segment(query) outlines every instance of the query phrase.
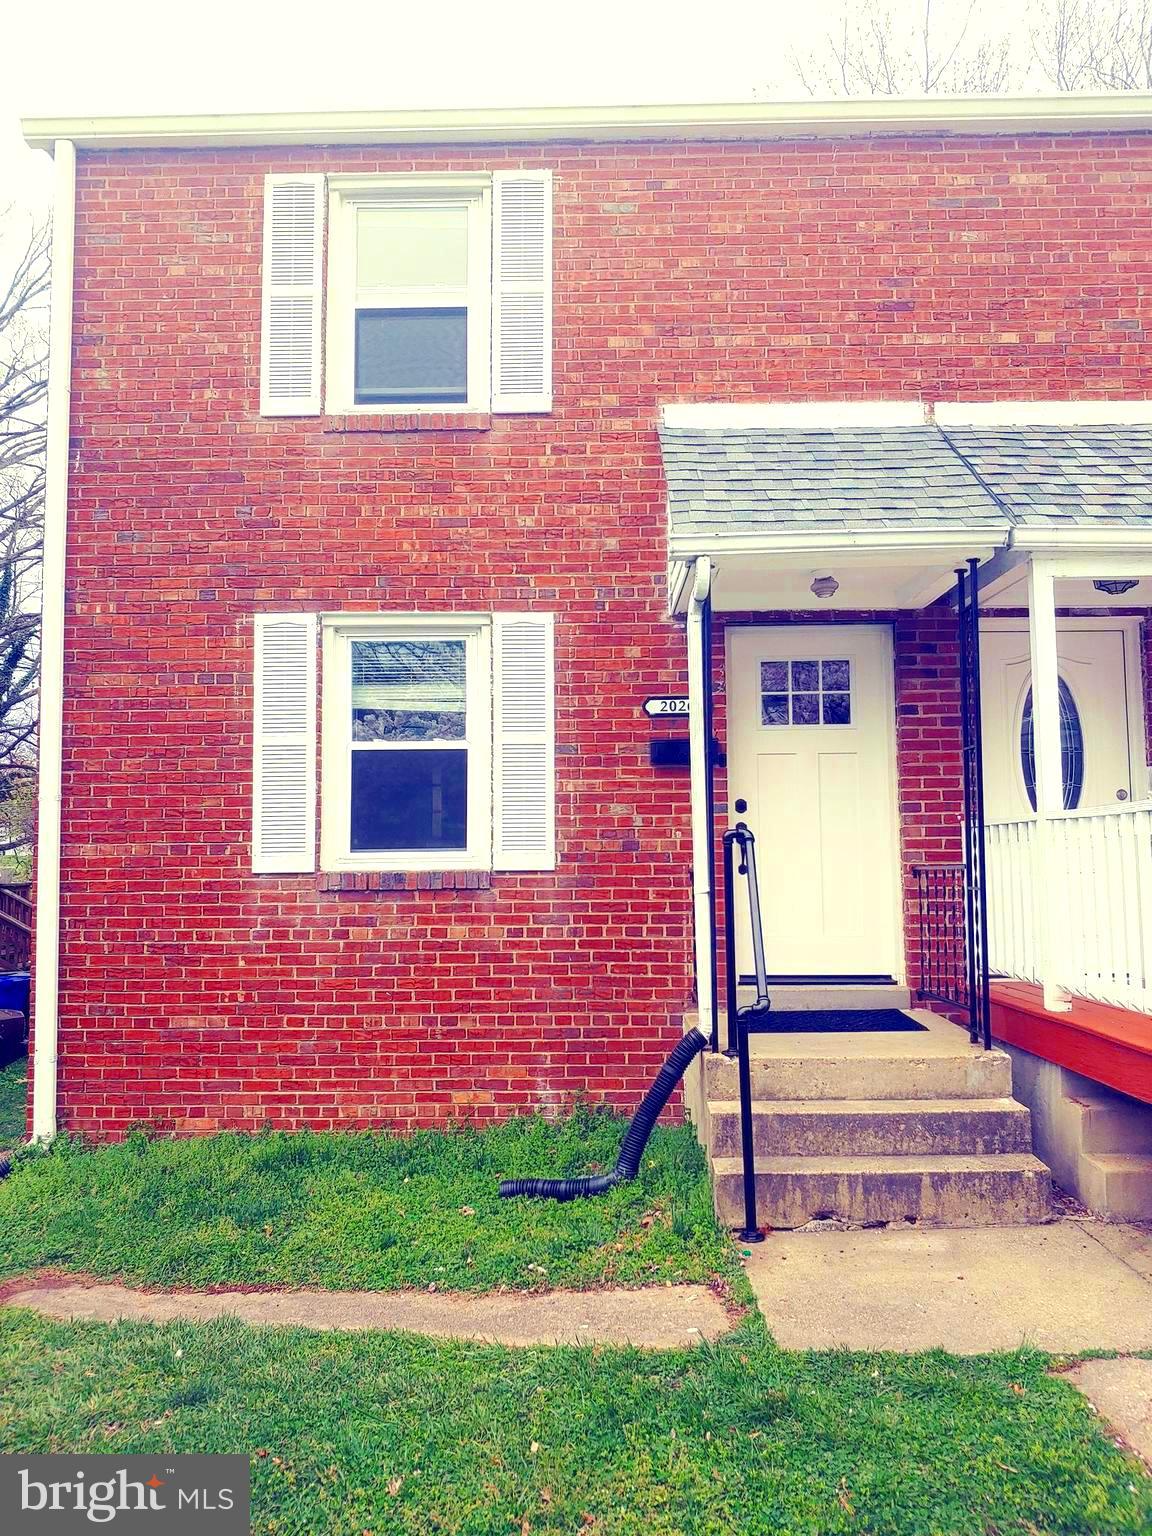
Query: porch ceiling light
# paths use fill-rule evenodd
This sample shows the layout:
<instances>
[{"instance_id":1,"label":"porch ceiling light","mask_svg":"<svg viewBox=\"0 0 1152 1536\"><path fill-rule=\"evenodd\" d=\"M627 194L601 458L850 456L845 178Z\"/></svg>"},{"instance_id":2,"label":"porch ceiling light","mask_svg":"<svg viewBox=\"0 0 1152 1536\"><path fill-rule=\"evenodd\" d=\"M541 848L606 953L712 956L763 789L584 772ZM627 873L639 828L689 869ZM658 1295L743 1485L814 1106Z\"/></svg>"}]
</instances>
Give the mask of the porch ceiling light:
<instances>
[{"instance_id":1,"label":"porch ceiling light","mask_svg":"<svg viewBox=\"0 0 1152 1536\"><path fill-rule=\"evenodd\" d=\"M839 583L833 576L816 574L809 589L819 599L831 598L839 590Z\"/></svg>"},{"instance_id":2,"label":"porch ceiling light","mask_svg":"<svg viewBox=\"0 0 1152 1536\"><path fill-rule=\"evenodd\" d=\"M1129 591L1138 585L1139 578L1132 578L1128 579L1100 579L1094 580L1093 585L1096 590L1112 596L1119 596Z\"/></svg>"}]
</instances>

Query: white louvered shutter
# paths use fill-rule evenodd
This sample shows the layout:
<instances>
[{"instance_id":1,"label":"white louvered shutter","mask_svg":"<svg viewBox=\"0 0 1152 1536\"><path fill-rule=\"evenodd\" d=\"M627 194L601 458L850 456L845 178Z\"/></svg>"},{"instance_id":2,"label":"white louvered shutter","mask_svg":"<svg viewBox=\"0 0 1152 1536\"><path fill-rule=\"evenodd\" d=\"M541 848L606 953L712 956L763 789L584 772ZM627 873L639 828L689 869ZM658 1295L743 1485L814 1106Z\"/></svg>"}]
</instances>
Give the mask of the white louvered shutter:
<instances>
[{"instance_id":1,"label":"white louvered shutter","mask_svg":"<svg viewBox=\"0 0 1152 1536\"><path fill-rule=\"evenodd\" d=\"M555 865L554 682L554 628L551 614L493 615L494 725L494 813L493 868L507 870L554 869Z\"/></svg>"},{"instance_id":2,"label":"white louvered shutter","mask_svg":"<svg viewBox=\"0 0 1152 1536\"><path fill-rule=\"evenodd\" d=\"M322 393L321 358L325 177L313 175L268 175L265 184L260 410L263 415L303 416L320 414Z\"/></svg>"},{"instance_id":3,"label":"white louvered shutter","mask_svg":"<svg viewBox=\"0 0 1152 1536\"><path fill-rule=\"evenodd\" d=\"M552 405L552 192L550 171L514 171L494 173L493 334L493 411L506 413L551 411Z\"/></svg>"},{"instance_id":4,"label":"white louvered shutter","mask_svg":"<svg viewBox=\"0 0 1152 1536\"><path fill-rule=\"evenodd\" d=\"M316 776L316 616L311 614L257 615L255 623L253 870L266 873L308 872L315 868Z\"/></svg>"}]
</instances>

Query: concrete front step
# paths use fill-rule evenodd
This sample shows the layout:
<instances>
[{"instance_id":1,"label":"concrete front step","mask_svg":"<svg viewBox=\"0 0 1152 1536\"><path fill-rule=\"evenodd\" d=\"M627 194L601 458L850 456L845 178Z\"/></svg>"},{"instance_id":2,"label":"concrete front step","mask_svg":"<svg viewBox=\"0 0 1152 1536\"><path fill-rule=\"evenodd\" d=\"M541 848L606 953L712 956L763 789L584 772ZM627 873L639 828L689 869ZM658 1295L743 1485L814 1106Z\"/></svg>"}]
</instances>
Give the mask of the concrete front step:
<instances>
[{"instance_id":1,"label":"concrete front step","mask_svg":"<svg viewBox=\"0 0 1152 1536\"><path fill-rule=\"evenodd\" d=\"M1152 1220L1152 1154L1139 1152L1084 1153L1079 1162L1080 1196L1092 1210L1106 1211L1111 1218L1126 1220Z\"/></svg>"},{"instance_id":2,"label":"concrete front step","mask_svg":"<svg viewBox=\"0 0 1152 1536\"><path fill-rule=\"evenodd\" d=\"M804 1011L841 1009L856 1010L881 1010L888 1009L907 1010L910 1006L911 996L909 988L893 984L859 983L830 983L769 983L768 991L774 1009L778 1011ZM755 1000L755 987L741 986L738 990L738 1002L741 1007Z\"/></svg>"},{"instance_id":3,"label":"concrete front step","mask_svg":"<svg viewBox=\"0 0 1152 1536\"><path fill-rule=\"evenodd\" d=\"M988 1099L830 1100L758 1101L753 1104L754 1145L758 1154L820 1158L842 1156L853 1157L976 1154L1032 1152L1029 1110L1009 1097ZM740 1156L740 1118L738 1101L713 1101L708 1104L709 1143L714 1158Z\"/></svg>"},{"instance_id":4,"label":"concrete front step","mask_svg":"<svg viewBox=\"0 0 1152 1536\"><path fill-rule=\"evenodd\" d=\"M806 1157L764 1156L757 1159L756 1179L758 1223L779 1228L797 1228L816 1218L832 1216L858 1224L914 1222L945 1227L1032 1224L1050 1220L1050 1177L1046 1166L1029 1153L901 1157ZM726 1226L743 1225L742 1167L738 1157L712 1158L715 1201L718 1218Z\"/></svg>"},{"instance_id":5,"label":"concrete front step","mask_svg":"<svg viewBox=\"0 0 1152 1536\"><path fill-rule=\"evenodd\" d=\"M875 1100L999 1099L1011 1096L1011 1061L1000 1050L984 1051L970 1046L956 1030L963 1047L950 1054L934 1049L923 1035L895 1035L794 1037L760 1037L754 1041L750 1061L753 1098L765 1100ZM739 1097L737 1061L718 1054L703 1057L704 1095L709 1101L730 1101ZM785 1055L779 1042L785 1040L833 1042L821 1050L797 1048ZM861 1040L877 1043L868 1051L850 1053L835 1043ZM926 1040L925 1044L886 1049L883 1042ZM777 1054L758 1054L756 1047L770 1038Z\"/></svg>"}]
</instances>

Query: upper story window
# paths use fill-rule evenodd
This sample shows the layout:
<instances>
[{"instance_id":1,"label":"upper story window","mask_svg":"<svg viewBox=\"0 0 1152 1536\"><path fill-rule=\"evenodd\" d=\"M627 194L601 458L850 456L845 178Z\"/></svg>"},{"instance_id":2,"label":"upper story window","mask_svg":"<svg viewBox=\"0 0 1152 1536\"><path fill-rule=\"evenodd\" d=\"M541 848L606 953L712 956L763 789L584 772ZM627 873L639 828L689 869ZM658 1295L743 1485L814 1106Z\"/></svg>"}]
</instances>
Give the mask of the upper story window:
<instances>
[{"instance_id":1,"label":"upper story window","mask_svg":"<svg viewBox=\"0 0 1152 1536\"><path fill-rule=\"evenodd\" d=\"M491 234L489 183L486 177L479 185L455 189L414 185L332 192L328 299L326 403L331 411L488 410L490 394Z\"/></svg>"},{"instance_id":2,"label":"upper story window","mask_svg":"<svg viewBox=\"0 0 1152 1536\"><path fill-rule=\"evenodd\" d=\"M551 410L551 177L548 171L526 170L455 176L270 175L266 178L260 411L265 415L304 416L328 413L537 412Z\"/></svg>"}]
</instances>

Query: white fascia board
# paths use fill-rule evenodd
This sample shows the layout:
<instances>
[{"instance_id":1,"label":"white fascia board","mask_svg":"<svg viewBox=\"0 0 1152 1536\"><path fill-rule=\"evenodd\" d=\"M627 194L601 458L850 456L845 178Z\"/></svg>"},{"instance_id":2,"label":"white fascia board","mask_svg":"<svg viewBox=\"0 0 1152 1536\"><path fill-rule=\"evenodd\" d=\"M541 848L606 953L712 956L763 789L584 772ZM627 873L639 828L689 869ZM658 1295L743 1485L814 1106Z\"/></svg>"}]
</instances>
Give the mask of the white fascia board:
<instances>
[{"instance_id":1,"label":"white fascia board","mask_svg":"<svg viewBox=\"0 0 1152 1536\"><path fill-rule=\"evenodd\" d=\"M961 545L974 556L989 555L1007 544L1007 529L1002 533L986 528L955 527L914 532L891 530L865 531L785 531L778 533L702 534L672 539L669 553L671 559L690 561L705 553L716 560L729 555L836 554L845 553L954 550Z\"/></svg>"},{"instance_id":2,"label":"white fascia board","mask_svg":"<svg viewBox=\"0 0 1152 1536\"><path fill-rule=\"evenodd\" d=\"M1122 556L1125 552L1144 553L1152 550L1152 527L1112 527L1054 529L1050 527L1017 527L1012 531L1011 548L1037 555L1058 555L1062 553L1085 553L1118 554Z\"/></svg>"},{"instance_id":3,"label":"white fascia board","mask_svg":"<svg viewBox=\"0 0 1152 1536\"><path fill-rule=\"evenodd\" d=\"M828 431L920 426L930 423L929 407L920 400L857 400L853 401L703 402L681 402L665 404L662 408L662 422L665 427L702 430L751 430L755 429L822 430Z\"/></svg>"},{"instance_id":4,"label":"white fascia board","mask_svg":"<svg viewBox=\"0 0 1152 1536\"><path fill-rule=\"evenodd\" d=\"M376 145L395 143L788 139L927 133L935 135L1114 132L1152 130L1152 94L1120 92L1090 95L840 99L738 103L446 109L356 112L25 118L21 128L30 146L50 150L57 139L71 140L81 149L171 148L294 145Z\"/></svg>"},{"instance_id":5,"label":"white fascia board","mask_svg":"<svg viewBox=\"0 0 1152 1536\"><path fill-rule=\"evenodd\" d=\"M1152 400L1093 400L1074 401L1045 400L981 402L937 402L934 408L934 419L940 427L1082 426L1105 425L1152 425Z\"/></svg>"}]
</instances>

